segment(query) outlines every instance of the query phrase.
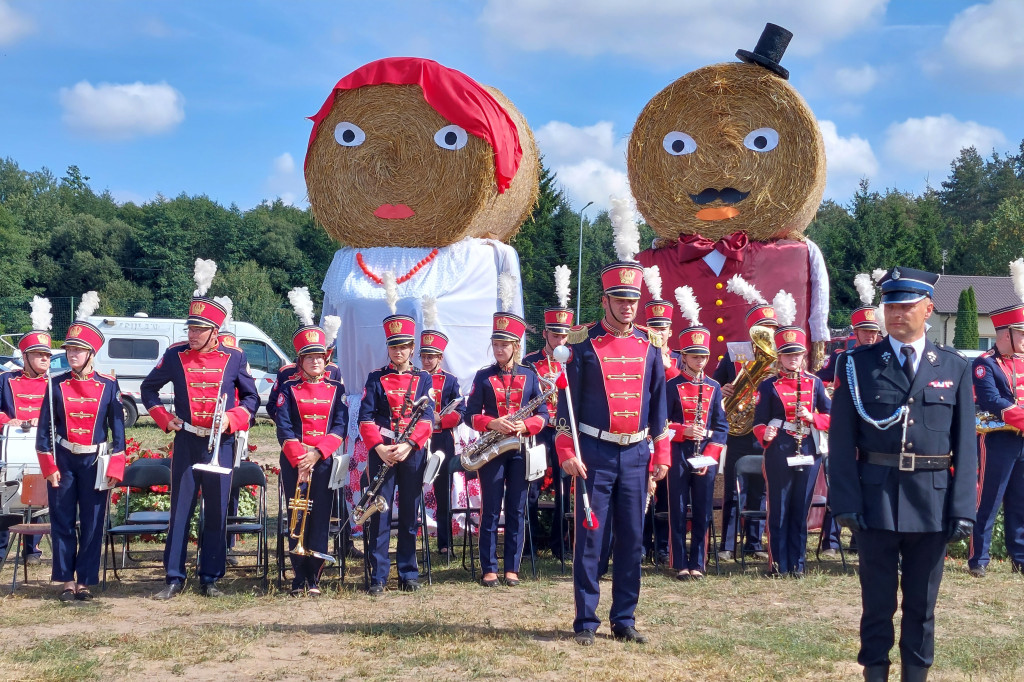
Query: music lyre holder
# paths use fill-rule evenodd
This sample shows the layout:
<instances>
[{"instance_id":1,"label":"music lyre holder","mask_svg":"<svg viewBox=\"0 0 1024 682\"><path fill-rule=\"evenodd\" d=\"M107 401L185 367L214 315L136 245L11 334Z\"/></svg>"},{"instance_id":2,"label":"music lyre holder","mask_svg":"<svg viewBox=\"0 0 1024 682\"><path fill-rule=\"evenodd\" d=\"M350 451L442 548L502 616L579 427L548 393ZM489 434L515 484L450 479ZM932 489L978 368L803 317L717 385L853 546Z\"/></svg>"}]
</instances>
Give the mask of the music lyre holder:
<instances>
[{"instance_id":1,"label":"music lyre holder","mask_svg":"<svg viewBox=\"0 0 1024 682\"><path fill-rule=\"evenodd\" d=\"M210 460L206 463L194 464L192 469L224 475L232 474L232 468L219 466L219 453L226 408L227 394L221 394L217 402L217 406L214 412L209 434L208 449Z\"/></svg>"}]
</instances>

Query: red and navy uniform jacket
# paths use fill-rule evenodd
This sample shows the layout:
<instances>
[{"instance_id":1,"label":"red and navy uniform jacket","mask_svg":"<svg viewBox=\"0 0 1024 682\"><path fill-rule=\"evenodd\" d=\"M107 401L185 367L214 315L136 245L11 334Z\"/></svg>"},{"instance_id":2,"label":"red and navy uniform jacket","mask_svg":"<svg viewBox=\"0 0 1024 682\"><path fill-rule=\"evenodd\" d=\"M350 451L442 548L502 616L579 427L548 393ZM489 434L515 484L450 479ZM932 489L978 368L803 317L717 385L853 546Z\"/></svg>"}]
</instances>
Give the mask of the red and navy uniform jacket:
<instances>
[{"instance_id":1,"label":"red and navy uniform jacket","mask_svg":"<svg viewBox=\"0 0 1024 682\"><path fill-rule=\"evenodd\" d=\"M834 351L831 355L827 357L824 363L816 374L822 381L827 386L831 385L835 378L836 367L840 356L847 349L841 348Z\"/></svg>"},{"instance_id":2,"label":"red and navy uniform jacket","mask_svg":"<svg viewBox=\"0 0 1024 682\"><path fill-rule=\"evenodd\" d=\"M25 377L24 370L19 369L0 375L0 427L6 424L12 419L27 420L39 418L46 391L47 379L45 375L34 378Z\"/></svg>"},{"instance_id":3,"label":"red and navy uniform jacket","mask_svg":"<svg viewBox=\"0 0 1024 682\"><path fill-rule=\"evenodd\" d=\"M211 350L200 352L191 350L186 342L169 346L161 359L141 384L142 401L159 427L166 432L169 424L175 416L197 427L210 428L220 392L227 395L226 415L231 433L249 428L252 416L256 414L260 401L254 381L248 371L244 353L239 349L219 344ZM172 383L174 394L174 416L160 402L159 390L168 383Z\"/></svg>"},{"instance_id":4,"label":"red and navy uniform jacket","mask_svg":"<svg viewBox=\"0 0 1024 682\"><path fill-rule=\"evenodd\" d=\"M77 445L97 445L107 442L109 431L111 456L107 471L108 476L117 480L122 480L125 464L125 447L124 414L118 382L114 377L94 372L88 376L78 377L72 372L66 372L51 379L50 385L53 391L54 429L58 437ZM44 476L49 476L58 470L51 441L49 400L43 400L36 438L36 447L41 471ZM58 442L55 447L65 450Z\"/></svg>"},{"instance_id":5,"label":"red and navy uniform jacket","mask_svg":"<svg viewBox=\"0 0 1024 682\"><path fill-rule=\"evenodd\" d=\"M774 440L765 444L764 433L772 420L797 424L796 412L799 405L808 409L814 417L812 423L803 423L806 428L800 454L817 454L811 431L812 427L820 431L827 431L830 424L831 401L826 394L824 385L818 377L807 372L799 372L799 391L796 375L786 372L785 375L770 377L760 384L756 398L753 432L764 448L767 456L774 450L789 456L796 453L796 443L792 431L783 425L777 425L778 433Z\"/></svg>"},{"instance_id":6,"label":"red and navy uniform jacket","mask_svg":"<svg viewBox=\"0 0 1024 682\"><path fill-rule=\"evenodd\" d=\"M979 410L989 412L999 417L1008 424L1024 432L1024 357L1001 356L996 349L991 349L975 359L972 364L973 382L976 404ZM999 437L1009 436L1020 439L1020 434L1008 432Z\"/></svg>"},{"instance_id":7,"label":"red and navy uniform jacket","mask_svg":"<svg viewBox=\"0 0 1024 682\"><path fill-rule=\"evenodd\" d=\"M346 387L340 382L327 377L318 381L308 381L298 378L285 382L281 387L276 400L275 420L277 427L277 437L282 446L282 452L291 464L297 467L305 452L304 446L312 446L318 449L325 460L343 445L348 426L348 413L344 400Z\"/></svg>"},{"instance_id":8,"label":"red and navy uniform jacket","mask_svg":"<svg viewBox=\"0 0 1024 682\"><path fill-rule=\"evenodd\" d=\"M546 347L525 356L523 360L524 365L532 366L539 375L548 380L554 381L560 376L562 371L560 363L556 362L547 352ZM548 426L553 427L555 422L560 392L556 390L547 400Z\"/></svg>"},{"instance_id":9,"label":"red and navy uniform jacket","mask_svg":"<svg viewBox=\"0 0 1024 682\"><path fill-rule=\"evenodd\" d=\"M532 368L521 365L516 365L513 373L505 373L495 364L476 371L464 418L466 424L479 432L486 432L490 420L511 415L542 394L536 372ZM537 435L546 425L549 418L546 401L539 405L532 415L522 419L530 435Z\"/></svg>"},{"instance_id":10,"label":"red and navy uniform jacket","mask_svg":"<svg viewBox=\"0 0 1024 682\"><path fill-rule=\"evenodd\" d=\"M650 343L646 333L637 328L625 337L616 337L599 322L591 326L584 341L572 345L572 356L567 365L567 379L573 400L574 414L578 423L616 434L634 434L647 429L654 444L651 466L669 465L671 456L667 428L667 407L664 366L660 350ZM576 455L571 434L560 428L555 444L560 464ZM570 422L564 399L559 402L558 424Z\"/></svg>"},{"instance_id":11,"label":"red and navy uniform jacket","mask_svg":"<svg viewBox=\"0 0 1024 682\"><path fill-rule=\"evenodd\" d=\"M294 380L299 373L299 366L295 363L291 363L281 367L277 373L275 381L269 394L266 409L268 415L272 420L276 419L275 414L277 410L277 398L284 384L288 381ZM338 382L343 383L340 369L334 362L328 362L325 368L325 377Z\"/></svg>"},{"instance_id":12,"label":"red and navy uniform jacket","mask_svg":"<svg viewBox=\"0 0 1024 682\"><path fill-rule=\"evenodd\" d=\"M461 400L460 388L457 377L453 374L442 369L438 369L435 373L429 375L431 379L431 396L434 403L435 413L439 414L444 408L454 400L459 399L459 403L449 414L439 417L433 430L433 434L449 433L462 419L466 409L465 402Z\"/></svg>"},{"instance_id":13,"label":"red and navy uniform jacket","mask_svg":"<svg viewBox=\"0 0 1024 682\"><path fill-rule=\"evenodd\" d=\"M370 373L366 381L359 411L359 434L369 452L381 444L392 444L395 440L381 434L381 428L389 429L398 436L409 423L411 404L423 396L428 396L432 386L431 374L413 366L410 371L399 373L393 364L389 364ZM415 426L410 438L414 450L422 449L432 432L434 406L431 402Z\"/></svg>"},{"instance_id":14,"label":"red and navy uniform jacket","mask_svg":"<svg viewBox=\"0 0 1024 682\"><path fill-rule=\"evenodd\" d=\"M700 421L705 425L705 435L702 439L701 453L692 453L693 447L686 448L688 454L704 454L719 461L728 435L729 426L725 412L722 406L722 395L720 385L713 379L703 376L701 382L684 371L666 383L669 428L674 431L672 438L672 453L682 456L684 449L681 445L688 442L692 444L697 439L684 436L684 428L697 422L699 402Z\"/></svg>"}]
</instances>

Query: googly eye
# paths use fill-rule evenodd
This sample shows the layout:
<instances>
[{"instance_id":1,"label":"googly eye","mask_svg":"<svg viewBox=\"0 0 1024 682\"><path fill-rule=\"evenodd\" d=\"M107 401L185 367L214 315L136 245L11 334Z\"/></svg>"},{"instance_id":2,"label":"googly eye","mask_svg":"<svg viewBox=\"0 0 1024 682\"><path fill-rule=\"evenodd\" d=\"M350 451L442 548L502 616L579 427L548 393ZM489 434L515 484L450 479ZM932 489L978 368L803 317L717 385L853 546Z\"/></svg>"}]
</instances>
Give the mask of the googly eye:
<instances>
[{"instance_id":1,"label":"googly eye","mask_svg":"<svg viewBox=\"0 0 1024 682\"><path fill-rule=\"evenodd\" d=\"M343 146L353 147L361 145L365 140L365 134L363 130L356 125L350 122L341 122L336 125L334 134L337 142Z\"/></svg>"},{"instance_id":2,"label":"googly eye","mask_svg":"<svg viewBox=\"0 0 1024 682\"><path fill-rule=\"evenodd\" d=\"M457 125L452 124L444 127L437 131L434 136L434 140L437 145L443 149L454 150L460 149L466 145L468 141L468 135L465 129Z\"/></svg>"},{"instance_id":3,"label":"googly eye","mask_svg":"<svg viewBox=\"0 0 1024 682\"><path fill-rule=\"evenodd\" d=\"M744 146L753 151L758 152L766 152L772 150L778 145L779 139L779 133L774 129L769 127L765 127L751 131L744 139Z\"/></svg>"},{"instance_id":4,"label":"googly eye","mask_svg":"<svg viewBox=\"0 0 1024 682\"><path fill-rule=\"evenodd\" d=\"M670 154L676 156L686 155L694 152L697 148L697 144L691 136L685 133L678 131L672 131L665 136L663 140L663 148Z\"/></svg>"}]
</instances>

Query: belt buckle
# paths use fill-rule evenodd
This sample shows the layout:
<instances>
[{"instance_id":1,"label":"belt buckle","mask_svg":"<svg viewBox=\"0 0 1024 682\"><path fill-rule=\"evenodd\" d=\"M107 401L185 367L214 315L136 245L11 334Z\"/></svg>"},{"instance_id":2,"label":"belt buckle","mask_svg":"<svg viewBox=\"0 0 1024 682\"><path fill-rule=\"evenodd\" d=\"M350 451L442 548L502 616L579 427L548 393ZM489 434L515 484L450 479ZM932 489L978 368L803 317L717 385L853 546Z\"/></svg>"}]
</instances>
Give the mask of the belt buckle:
<instances>
[{"instance_id":1,"label":"belt buckle","mask_svg":"<svg viewBox=\"0 0 1024 682\"><path fill-rule=\"evenodd\" d=\"M915 453L910 453L903 451L899 455L898 468L900 471L911 472L915 471Z\"/></svg>"},{"instance_id":2,"label":"belt buckle","mask_svg":"<svg viewBox=\"0 0 1024 682\"><path fill-rule=\"evenodd\" d=\"M617 443L621 446L631 445L631 440L632 434L618 434L619 439Z\"/></svg>"}]
</instances>

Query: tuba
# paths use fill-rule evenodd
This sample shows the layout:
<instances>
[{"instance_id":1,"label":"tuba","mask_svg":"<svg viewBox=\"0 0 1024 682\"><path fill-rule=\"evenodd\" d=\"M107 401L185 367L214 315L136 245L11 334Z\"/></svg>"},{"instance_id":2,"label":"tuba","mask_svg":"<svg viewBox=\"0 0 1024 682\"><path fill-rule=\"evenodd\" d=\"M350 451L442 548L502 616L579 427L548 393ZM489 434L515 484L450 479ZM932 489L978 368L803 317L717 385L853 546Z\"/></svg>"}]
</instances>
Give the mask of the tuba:
<instances>
[{"instance_id":1,"label":"tuba","mask_svg":"<svg viewBox=\"0 0 1024 682\"><path fill-rule=\"evenodd\" d=\"M976 414L976 429L977 433L982 434L1003 431L1015 432L1020 434L1019 430L1012 426L1007 424L996 415L992 413L984 411L978 411Z\"/></svg>"},{"instance_id":2,"label":"tuba","mask_svg":"<svg viewBox=\"0 0 1024 682\"><path fill-rule=\"evenodd\" d=\"M729 424L729 434L734 435L744 435L752 432L755 394L760 383L771 374L777 355L771 330L761 325L756 325L750 329L750 336L754 352L754 359L746 363L732 383L734 393L724 399L723 404Z\"/></svg>"},{"instance_id":3,"label":"tuba","mask_svg":"<svg viewBox=\"0 0 1024 682\"><path fill-rule=\"evenodd\" d=\"M460 459L463 468L468 471L475 471L481 468L486 463L499 456L519 449L522 441L518 435L511 436L494 431L488 430L471 445L462 452ZM529 416L557 390L555 382L544 378L538 373L538 380L544 389L541 394L533 399L514 413L506 416L509 421L519 421Z\"/></svg>"},{"instance_id":4,"label":"tuba","mask_svg":"<svg viewBox=\"0 0 1024 682\"><path fill-rule=\"evenodd\" d=\"M304 482L300 479L297 483L294 496L288 500L287 507L291 514L289 525L289 537L298 541L294 549L290 550L291 554L299 556L308 556L320 559L330 564L336 563L336 558L328 554L305 548L303 543L305 538L307 521L310 512L313 506L313 502L310 498L312 471L309 480Z\"/></svg>"}]
</instances>

